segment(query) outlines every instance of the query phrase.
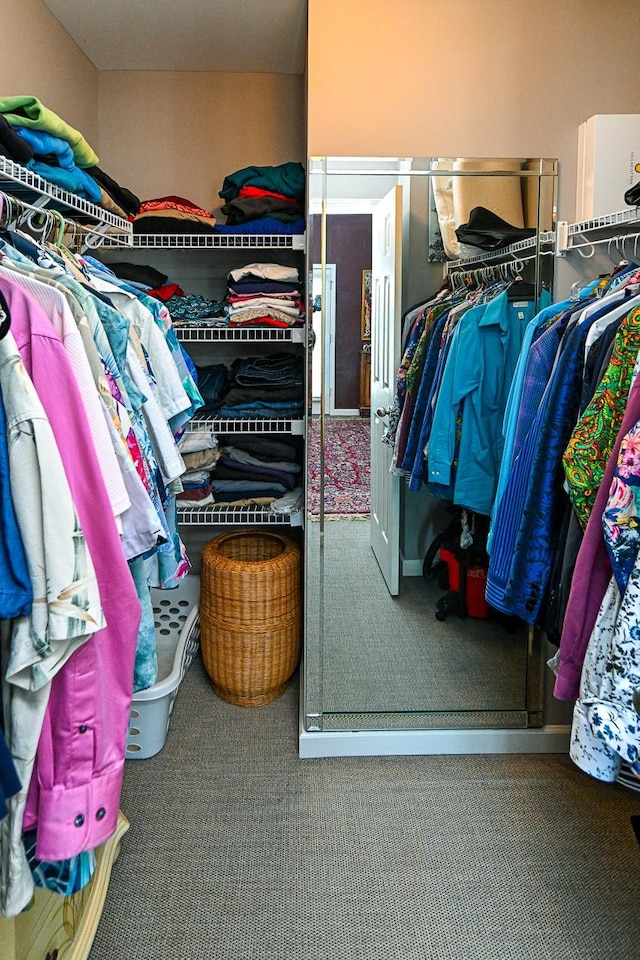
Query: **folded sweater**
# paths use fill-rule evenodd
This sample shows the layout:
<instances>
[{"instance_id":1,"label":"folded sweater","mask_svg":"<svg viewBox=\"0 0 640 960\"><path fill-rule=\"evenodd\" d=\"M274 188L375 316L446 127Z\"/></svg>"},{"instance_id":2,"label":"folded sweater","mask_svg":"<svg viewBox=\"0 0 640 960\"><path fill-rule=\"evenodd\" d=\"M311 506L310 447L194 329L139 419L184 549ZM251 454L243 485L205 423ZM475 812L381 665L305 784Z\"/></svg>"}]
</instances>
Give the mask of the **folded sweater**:
<instances>
[{"instance_id":1,"label":"folded sweater","mask_svg":"<svg viewBox=\"0 0 640 960\"><path fill-rule=\"evenodd\" d=\"M51 110L42 104L40 100L32 96L12 96L10 97L0 97L0 112L11 125L27 127L32 129L44 131L67 141L72 148L76 164L82 168L99 164L99 158L80 132L68 124Z\"/></svg>"}]
</instances>

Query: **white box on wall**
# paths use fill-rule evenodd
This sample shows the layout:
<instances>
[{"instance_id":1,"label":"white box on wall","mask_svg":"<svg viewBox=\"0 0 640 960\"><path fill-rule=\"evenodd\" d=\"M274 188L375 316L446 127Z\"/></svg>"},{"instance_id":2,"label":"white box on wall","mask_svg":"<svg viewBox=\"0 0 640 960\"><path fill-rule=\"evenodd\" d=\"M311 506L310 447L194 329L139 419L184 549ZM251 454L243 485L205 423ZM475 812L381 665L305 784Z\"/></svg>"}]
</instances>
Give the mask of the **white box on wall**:
<instances>
[{"instance_id":1,"label":"white box on wall","mask_svg":"<svg viewBox=\"0 0 640 960\"><path fill-rule=\"evenodd\" d=\"M576 221L583 221L625 209L624 193L634 184L640 181L640 114L593 115L579 126L576 203Z\"/></svg>"}]
</instances>

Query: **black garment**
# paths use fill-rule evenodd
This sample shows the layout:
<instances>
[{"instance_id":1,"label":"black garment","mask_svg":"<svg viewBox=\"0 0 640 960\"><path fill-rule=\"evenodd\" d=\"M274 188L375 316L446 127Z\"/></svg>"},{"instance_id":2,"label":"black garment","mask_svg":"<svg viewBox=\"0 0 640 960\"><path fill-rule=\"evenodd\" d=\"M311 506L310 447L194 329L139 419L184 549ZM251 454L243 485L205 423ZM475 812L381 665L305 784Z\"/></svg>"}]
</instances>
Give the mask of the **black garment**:
<instances>
[{"instance_id":1,"label":"black garment","mask_svg":"<svg viewBox=\"0 0 640 960\"><path fill-rule=\"evenodd\" d=\"M239 486L237 490L231 491L216 491L214 486L213 495L215 503L233 503L238 500L249 499L253 500L271 497L278 499L283 496L282 490L278 487L273 487L267 486L258 489L246 488Z\"/></svg>"},{"instance_id":2,"label":"black garment","mask_svg":"<svg viewBox=\"0 0 640 960\"><path fill-rule=\"evenodd\" d=\"M0 153L12 160L21 164L27 164L32 159L34 155L32 147L20 136L15 132L3 115L0 115Z\"/></svg>"},{"instance_id":3,"label":"black garment","mask_svg":"<svg viewBox=\"0 0 640 960\"><path fill-rule=\"evenodd\" d=\"M300 462L296 448L293 444L272 437L249 435L233 435L232 446L249 453L257 458L265 460Z\"/></svg>"},{"instance_id":4,"label":"black garment","mask_svg":"<svg viewBox=\"0 0 640 960\"><path fill-rule=\"evenodd\" d=\"M229 375L228 368L223 364L216 364L205 367L196 366L197 382L198 389L205 403L206 408L214 407L224 401L224 396L229 384Z\"/></svg>"},{"instance_id":5,"label":"black garment","mask_svg":"<svg viewBox=\"0 0 640 960\"><path fill-rule=\"evenodd\" d=\"M232 387L223 397L224 403L230 405L248 403L263 400L267 403L271 401L276 402L281 401L298 400L302 400L301 390L299 386L281 388L275 387L273 388L268 385L264 385L256 388L246 387Z\"/></svg>"},{"instance_id":6,"label":"black garment","mask_svg":"<svg viewBox=\"0 0 640 960\"><path fill-rule=\"evenodd\" d=\"M300 284L286 281L268 280L264 279L260 280L254 280L244 279L240 281L229 281L229 294L244 295L268 295L274 293L292 294L291 296L300 296Z\"/></svg>"},{"instance_id":7,"label":"black garment","mask_svg":"<svg viewBox=\"0 0 640 960\"><path fill-rule=\"evenodd\" d=\"M305 216L302 204L290 202L274 197L265 197L258 197L236 198L224 204L220 211L227 216L227 224L232 225L242 224L252 220L266 216L270 216L285 222L292 222Z\"/></svg>"},{"instance_id":8,"label":"black garment","mask_svg":"<svg viewBox=\"0 0 640 960\"><path fill-rule=\"evenodd\" d=\"M141 202L139 198L128 189L122 186L105 172L97 166L85 169L87 173L92 176L118 206L126 213L132 215L136 215L140 210Z\"/></svg>"},{"instance_id":9,"label":"black garment","mask_svg":"<svg viewBox=\"0 0 640 960\"><path fill-rule=\"evenodd\" d=\"M535 228L518 228L508 223L491 211L483 207L475 207L470 212L468 222L458 227L455 232L459 242L469 244L485 250L496 250L518 241L534 237L536 233Z\"/></svg>"},{"instance_id":10,"label":"black garment","mask_svg":"<svg viewBox=\"0 0 640 960\"><path fill-rule=\"evenodd\" d=\"M570 500L563 492L561 511L557 529L558 535L552 561L547 593L538 618L538 624L546 633L548 638L555 646L559 646L574 568L583 537L583 532Z\"/></svg>"},{"instance_id":11,"label":"black garment","mask_svg":"<svg viewBox=\"0 0 640 960\"><path fill-rule=\"evenodd\" d=\"M297 474L268 469L267 463L263 468L259 465L237 463L237 467L225 454L217 463L212 473L212 480L234 480L255 481L269 483L277 482L289 489L293 489L298 482Z\"/></svg>"},{"instance_id":12,"label":"black garment","mask_svg":"<svg viewBox=\"0 0 640 960\"><path fill-rule=\"evenodd\" d=\"M599 384L603 378L610 361L613 350L616 333L622 322L622 317L610 324L590 348L586 359L583 391L580 412L581 416L593 397Z\"/></svg>"},{"instance_id":13,"label":"black garment","mask_svg":"<svg viewBox=\"0 0 640 960\"><path fill-rule=\"evenodd\" d=\"M110 262L105 265L115 273L117 277L145 285L155 290L163 286L169 278L151 265L142 265L126 262Z\"/></svg>"},{"instance_id":14,"label":"black garment","mask_svg":"<svg viewBox=\"0 0 640 960\"><path fill-rule=\"evenodd\" d=\"M626 205L635 206L640 205L640 181L625 191L624 198Z\"/></svg>"},{"instance_id":15,"label":"black garment","mask_svg":"<svg viewBox=\"0 0 640 960\"><path fill-rule=\"evenodd\" d=\"M187 218L155 216L148 216L133 220L133 234L212 234L216 231L213 226L205 223Z\"/></svg>"}]
</instances>

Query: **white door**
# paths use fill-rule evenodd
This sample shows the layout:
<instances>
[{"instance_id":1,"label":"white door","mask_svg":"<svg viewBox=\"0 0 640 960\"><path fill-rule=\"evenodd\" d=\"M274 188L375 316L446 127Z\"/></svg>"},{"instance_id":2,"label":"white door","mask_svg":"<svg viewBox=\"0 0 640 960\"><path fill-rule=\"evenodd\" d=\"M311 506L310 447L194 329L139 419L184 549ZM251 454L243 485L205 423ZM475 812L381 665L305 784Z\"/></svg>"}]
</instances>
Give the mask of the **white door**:
<instances>
[{"instance_id":1,"label":"white door","mask_svg":"<svg viewBox=\"0 0 640 960\"><path fill-rule=\"evenodd\" d=\"M324 389L324 413L332 416L335 412L335 319L336 294L335 290L336 264L325 264L324 287L321 264L313 264L312 293L312 305L318 305L318 309L313 309L312 318L312 325L315 336L312 357L312 399L314 406L314 412L319 412L321 395Z\"/></svg>"},{"instance_id":2,"label":"white door","mask_svg":"<svg viewBox=\"0 0 640 960\"><path fill-rule=\"evenodd\" d=\"M381 440L388 419L387 415L394 397L396 376L399 362L401 317L402 187L397 185L379 203L373 212L372 221L371 413L371 545L391 595L399 594L399 574L400 478L390 470L393 449Z\"/></svg>"}]
</instances>

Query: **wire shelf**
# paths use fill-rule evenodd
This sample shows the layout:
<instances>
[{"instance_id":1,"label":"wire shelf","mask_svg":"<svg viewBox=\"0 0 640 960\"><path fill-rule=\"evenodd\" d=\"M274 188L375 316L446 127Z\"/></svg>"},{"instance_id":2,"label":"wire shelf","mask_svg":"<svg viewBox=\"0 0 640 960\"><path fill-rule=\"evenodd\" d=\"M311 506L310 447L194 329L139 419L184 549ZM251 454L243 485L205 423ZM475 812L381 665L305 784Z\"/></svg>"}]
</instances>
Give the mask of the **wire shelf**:
<instances>
[{"instance_id":1,"label":"wire shelf","mask_svg":"<svg viewBox=\"0 0 640 960\"><path fill-rule=\"evenodd\" d=\"M183 342L265 342L282 341L296 343L304 343L304 327L287 328L257 327L218 327L194 323L174 324L173 328L179 340Z\"/></svg>"},{"instance_id":2,"label":"wire shelf","mask_svg":"<svg viewBox=\"0 0 640 960\"><path fill-rule=\"evenodd\" d=\"M132 234L132 247L142 249L191 249L195 248L206 249L274 249L305 250L305 234L276 235L226 234L217 234L213 232L209 234Z\"/></svg>"},{"instance_id":3,"label":"wire shelf","mask_svg":"<svg viewBox=\"0 0 640 960\"><path fill-rule=\"evenodd\" d=\"M522 252L534 250L538 243L538 237L531 237L509 245L495 251L479 252L473 256L447 261L445 265L446 275L456 270L464 269L474 263L490 263L499 261ZM540 245L553 244L555 240L555 231L545 231L540 233L539 238Z\"/></svg>"},{"instance_id":4,"label":"wire shelf","mask_svg":"<svg viewBox=\"0 0 640 960\"><path fill-rule=\"evenodd\" d=\"M276 513L267 506L240 507L234 506L224 506L204 508L181 508L178 501L178 521L180 525L189 526L243 524L276 524L290 526L300 525L301 512L297 511L291 514Z\"/></svg>"},{"instance_id":5,"label":"wire shelf","mask_svg":"<svg viewBox=\"0 0 640 960\"><path fill-rule=\"evenodd\" d=\"M622 211L614 212L607 214L597 218L569 224L567 228L568 237L583 234L590 231L595 231L608 228L612 226L625 225L632 225L640 223L640 215L638 207L634 207Z\"/></svg>"},{"instance_id":6,"label":"wire shelf","mask_svg":"<svg viewBox=\"0 0 640 960\"><path fill-rule=\"evenodd\" d=\"M189 423L187 427L188 432L204 430L209 430L214 433L233 433L237 434L258 433L292 434L300 436L304 434L304 419L283 418L271 419L264 418L246 419L200 417L196 415Z\"/></svg>"},{"instance_id":7,"label":"wire shelf","mask_svg":"<svg viewBox=\"0 0 640 960\"><path fill-rule=\"evenodd\" d=\"M115 245L131 245L132 225L115 214L53 184L38 175L5 157L0 155L0 189L6 188L6 192L35 206L50 207L63 211L73 211L78 222L83 224L83 217L91 222L118 229L112 240Z\"/></svg>"}]
</instances>

